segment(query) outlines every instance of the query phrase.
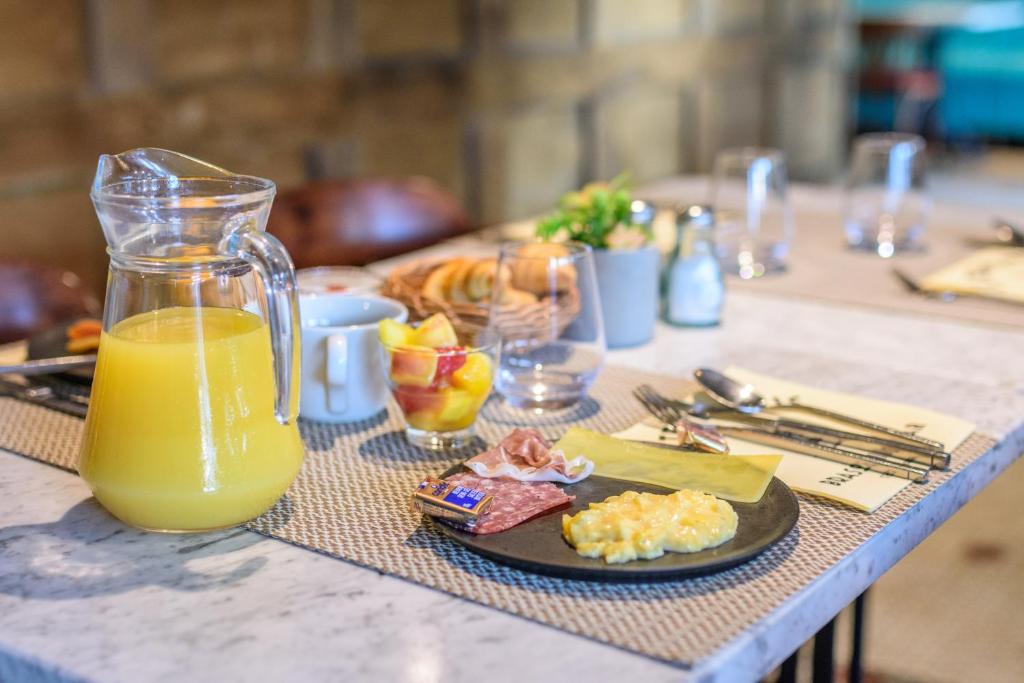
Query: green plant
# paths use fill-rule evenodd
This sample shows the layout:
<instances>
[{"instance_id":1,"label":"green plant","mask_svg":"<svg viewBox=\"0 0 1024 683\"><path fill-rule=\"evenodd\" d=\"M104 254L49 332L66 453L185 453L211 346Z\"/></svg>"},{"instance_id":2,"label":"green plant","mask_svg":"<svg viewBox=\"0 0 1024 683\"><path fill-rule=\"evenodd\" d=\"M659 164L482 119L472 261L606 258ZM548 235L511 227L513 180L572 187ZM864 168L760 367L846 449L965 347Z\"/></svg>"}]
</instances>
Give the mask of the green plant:
<instances>
[{"instance_id":1,"label":"green plant","mask_svg":"<svg viewBox=\"0 0 1024 683\"><path fill-rule=\"evenodd\" d=\"M645 243L651 239L650 226L633 223L631 207L632 200L628 174L621 174L611 181L590 183L578 191L566 193L560 200L557 209L537 223L536 235L545 241L562 238L587 244L596 249L605 249L616 245L609 242L613 235L622 235L623 231L636 231L633 235L634 239L613 239L614 242L633 245Z\"/></svg>"}]
</instances>

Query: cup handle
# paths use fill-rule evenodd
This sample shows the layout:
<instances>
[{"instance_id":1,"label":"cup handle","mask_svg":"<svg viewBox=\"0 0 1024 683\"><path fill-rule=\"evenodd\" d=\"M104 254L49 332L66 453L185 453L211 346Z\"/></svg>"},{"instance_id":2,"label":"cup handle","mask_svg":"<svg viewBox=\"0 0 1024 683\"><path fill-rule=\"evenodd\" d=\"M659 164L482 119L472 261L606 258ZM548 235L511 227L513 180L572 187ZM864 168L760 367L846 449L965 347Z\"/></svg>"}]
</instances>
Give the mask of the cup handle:
<instances>
[{"instance_id":1,"label":"cup handle","mask_svg":"<svg viewBox=\"0 0 1024 683\"><path fill-rule=\"evenodd\" d=\"M325 387L327 394L327 407L330 412L339 414L344 413L348 410L348 397L347 393L348 377L348 359L349 355L348 338L344 335L330 335L326 341L326 380Z\"/></svg>"}]
</instances>

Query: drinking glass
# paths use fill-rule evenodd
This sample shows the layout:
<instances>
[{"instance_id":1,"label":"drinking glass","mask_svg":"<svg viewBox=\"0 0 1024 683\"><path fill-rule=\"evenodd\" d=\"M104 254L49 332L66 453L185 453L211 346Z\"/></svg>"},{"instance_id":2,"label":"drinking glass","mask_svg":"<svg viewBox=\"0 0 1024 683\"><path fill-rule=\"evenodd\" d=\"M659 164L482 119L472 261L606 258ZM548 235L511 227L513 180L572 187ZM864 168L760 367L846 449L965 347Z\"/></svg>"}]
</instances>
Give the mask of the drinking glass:
<instances>
[{"instance_id":1,"label":"drinking glass","mask_svg":"<svg viewBox=\"0 0 1024 683\"><path fill-rule=\"evenodd\" d=\"M861 135L855 140L850 169L846 182L844 217L844 228L847 241L851 247L875 252L884 258L892 257L897 251L909 251L921 248L930 206L924 187L925 175L925 141L918 135L895 133L873 133Z\"/></svg>"},{"instance_id":2,"label":"drinking glass","mask_svg":"<svg viewBox=\"0 0 1024 683\"><path fill-rule=\"evenodd\" d=\"M722 150L715 158L709 202L713 207L716 218L716 251L724 271L749 279L785 269L793 231L791 211L787 199L787 173L785 156L780 150L749 147Z\"/></svg>"},{"instance_id":3,"label":"drinking glass","mask_svg":"<svg viewBox=\"0 0 1024 683\"><path fill-rule=\"evenodd\" d=\"M592 250L587 244L509 243L501 247L495 279L491 311L491 327L500 334L502 349L495 387L510 405L539 411L568 407L582 400L602 367L606 348L602 315Z\"/></svg>"}]
</instances>

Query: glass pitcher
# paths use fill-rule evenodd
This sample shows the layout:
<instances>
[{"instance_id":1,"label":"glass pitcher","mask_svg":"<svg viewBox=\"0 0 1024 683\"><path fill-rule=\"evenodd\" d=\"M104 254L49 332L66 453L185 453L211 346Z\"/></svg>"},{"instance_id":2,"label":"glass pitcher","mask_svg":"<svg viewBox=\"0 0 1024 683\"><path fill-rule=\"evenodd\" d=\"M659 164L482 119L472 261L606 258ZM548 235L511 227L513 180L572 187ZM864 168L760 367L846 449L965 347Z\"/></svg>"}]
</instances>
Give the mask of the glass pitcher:
<instances>
[{"instance_id":1,"label":"glass pitcher","mask_svg":"<svg viewBox=\"0 0 1024 683\"><path fill-rule=\"evenodd\" d=\"M101 156L91 195L108 244L110 264L101 341L78 469L100 503L123 522L152 531L200 531L235 526L264 512L283 494L299 471L304 451L297 427L299 333L294 269L287 253L277 240L264 232L276 186L269 180L235 174L177 153L156 149L136 149L117 155Z\"/></svg>"}]
</instances>

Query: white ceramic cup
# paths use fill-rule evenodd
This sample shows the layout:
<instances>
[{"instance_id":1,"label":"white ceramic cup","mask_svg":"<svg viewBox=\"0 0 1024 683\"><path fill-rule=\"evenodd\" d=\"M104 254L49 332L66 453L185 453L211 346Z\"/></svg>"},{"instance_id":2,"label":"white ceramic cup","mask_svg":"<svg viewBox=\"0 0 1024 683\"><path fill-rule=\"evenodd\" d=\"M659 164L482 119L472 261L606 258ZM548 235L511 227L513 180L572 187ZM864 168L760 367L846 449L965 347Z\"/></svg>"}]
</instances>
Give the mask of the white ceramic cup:
<instances>
[{"instance_id":1,"label":"white ceramic cup","mask_svg":"<svg viewBox=\"0 0 1024 683\"><path fill-rule=\"evenodd\" d=\"M299 413L303 418L325 422L342 423L354 422L372 417L385 408L389 393L381 364L378 336L378 322L388 317L404 324L409 313L401 302L377 296L338 294L300 297L302 353L300 399Z\"/></svg>"}]
</instances>

